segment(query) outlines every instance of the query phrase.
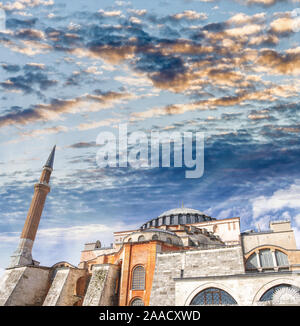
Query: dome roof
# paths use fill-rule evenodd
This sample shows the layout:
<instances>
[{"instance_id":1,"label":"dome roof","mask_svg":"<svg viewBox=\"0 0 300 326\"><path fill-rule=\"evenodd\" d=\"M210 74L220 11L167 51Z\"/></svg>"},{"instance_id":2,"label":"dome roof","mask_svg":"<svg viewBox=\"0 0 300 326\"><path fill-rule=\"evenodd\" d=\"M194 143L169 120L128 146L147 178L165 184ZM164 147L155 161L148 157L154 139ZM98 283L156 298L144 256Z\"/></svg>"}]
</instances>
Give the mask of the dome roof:
<instances>
[{"instance_id":1,"label":"dome roof","mask_svg":"<svg viewBox=\"0 0 300 326\"><path fill-rule=\"evenodd\" d=\"M216 219L209 216L198 210L183 207L181 208L177 208L166 211L160 215L156 218L150 220L142 225L140 228L144 230L149 228L158 227L162 225L169 225L190 224L197 223L205 221L211 221Z\"/></svg>"},{"instance_id":2,"label":"dome roof","mask_svg":"<svg viewBox=\"0 0 300 326\"><path fill-rule=\"evenodd\" d=\"M160 215L157 217L159 217L174 215L184 214L182 215L191 214L207 215L202 212L201 211L189 208L181 207L183 208L177 208L169 210L164 212Z\"/></svg>"}]
</instances>

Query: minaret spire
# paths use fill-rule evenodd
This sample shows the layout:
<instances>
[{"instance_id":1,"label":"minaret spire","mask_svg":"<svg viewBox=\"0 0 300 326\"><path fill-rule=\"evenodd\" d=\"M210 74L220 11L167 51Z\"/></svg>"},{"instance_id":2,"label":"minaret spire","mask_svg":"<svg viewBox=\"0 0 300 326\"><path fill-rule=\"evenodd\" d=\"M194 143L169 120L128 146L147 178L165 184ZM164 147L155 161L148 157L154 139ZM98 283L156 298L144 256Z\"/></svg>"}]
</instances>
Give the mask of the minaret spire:
<instances>
[{"instance_id":1,"label":"minaret spire","mask_svg":"<svg viewBox=\"0 0 300 326\"><path fill-rule=\"evenodd\" d=\"M51 168L53 171L53 166L55 154L56 146L55 144L51 152L45 165L43 166L46 167Z\"/></svg>"},{"instance_id":2,"label":"minaret spire","mask_svg":"<svg viewBox=\"0 0 300 326\"><path fill-rule=\"evenodd\" d=\"M46 199L47 196L50 191L50 187L49 183L51 174L53 170L53 166L56 146L54 146L50 154L46 163L43 168L39 182L35 184L34 189L34 194L32 200L20 239L19 245L16 251L13 255L10 267L13 267L38 264L32 258L32 249L35 238Z\"/></svg>"}]
</instances>

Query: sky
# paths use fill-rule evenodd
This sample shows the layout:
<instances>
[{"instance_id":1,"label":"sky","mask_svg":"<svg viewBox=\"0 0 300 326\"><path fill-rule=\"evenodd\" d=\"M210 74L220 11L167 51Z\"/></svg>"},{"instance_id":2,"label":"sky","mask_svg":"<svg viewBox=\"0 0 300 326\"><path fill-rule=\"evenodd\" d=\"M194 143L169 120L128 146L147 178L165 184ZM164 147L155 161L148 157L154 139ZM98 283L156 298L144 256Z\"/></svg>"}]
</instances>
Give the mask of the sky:
<instances>
[{"instance_id":1,"label":"sky","mask_svg":"<svg viewBox=\"0 0 300 326\"><path fill-rule=\"evenodd\" d=\"M300 244L300 117L299 113L300 67L300 0L194 0L112 1L21 0L0 2L0 271L8 266L11 255L17 246L31 200L34 186L53 146L57 146L50 190L33 249L33 258L46 267L63 260L78 265L84 243L99 240L107 247L111 244L113 231L132 230L165 211L182 205L199 210L217 219L240 217L242 231L253 229L267 230L271 220L290 220L295 232L298 248ZM98 167L96 157L101 146L97 141L98 135L104 132L117 133L120 124L127 124L129 134L141 132L150 137L152 131L171 133L200 132L204 134L204 172L201 178L185 178L186 167Z\"/></svg>"}]
</instances>

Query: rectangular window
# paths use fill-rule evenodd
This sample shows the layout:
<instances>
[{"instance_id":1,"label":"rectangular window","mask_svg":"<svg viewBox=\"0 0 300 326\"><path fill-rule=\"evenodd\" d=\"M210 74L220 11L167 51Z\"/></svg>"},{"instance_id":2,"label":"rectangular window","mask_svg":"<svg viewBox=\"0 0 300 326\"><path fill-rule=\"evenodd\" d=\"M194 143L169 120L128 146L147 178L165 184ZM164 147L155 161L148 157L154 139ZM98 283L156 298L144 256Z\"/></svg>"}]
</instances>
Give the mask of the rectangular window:
<instances>
[{"instance_id":1,"label":"rectangular window","mask_svg":"<svg viewBox=\"0 0 300 326\"><path fill-rule=\"evenodd\" d=\"M274 267L274 265L271 251L268 249L264 250L260 250L259 254L260 258L261 265L263 268Z\"/></svg>"},{"instance_id":2,"label":"rectangular window","mask_svg":"<svg viewBox=\"0 0 300 326\"><path fill-rule=\"evenodd\" d=\"M288 266L289 264L288 260L287 255L280 251L276 250L275 253L277 264L279 266Z\"/></svg>"}]
</instances>

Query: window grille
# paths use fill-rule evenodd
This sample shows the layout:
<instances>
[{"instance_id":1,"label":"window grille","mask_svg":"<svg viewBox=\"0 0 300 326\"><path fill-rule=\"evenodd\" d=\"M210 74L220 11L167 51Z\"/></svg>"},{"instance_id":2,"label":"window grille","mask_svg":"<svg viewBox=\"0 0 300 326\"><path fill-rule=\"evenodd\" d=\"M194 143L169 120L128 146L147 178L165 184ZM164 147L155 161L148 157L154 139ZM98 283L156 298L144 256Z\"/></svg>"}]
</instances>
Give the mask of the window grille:
<instances>
[{"instance_id":1,"label":"window grille","mask_svg":"<svg viewBox=\"0 0 300 326\"><path fill-rule=\"evenodd\" d=\"M217 288L207 288L195 296L190 305L237 305L237 303L233 298L232 296L227 293L227 292Z\"/></svg>"},{"instance_id":2,"label":"window grille","mask_svg":"<svg viewBox=\"0 0 300 326\"><path fill-rule=\"evenodd\" d=\"M135 290L144 290L145 286L145 270L143 266L136 266L138 267L134 268L132 275L132 289Z\"/></svg>"},{"instance_id":3,"label":"window grille","mask_svg":"<svg viewBox=\"0 0 300 326\"><path fill-rule=\"evenodd\" d=\"M138 298L134 299L131 303L131 306L144 306L144 303L142 299Z\"/></svg>"},{"instance_id":4,"label":"window grille","mask_svg":"<svg viewBox=\"0 0 300 326\"><path fill-rule=\"evenodd\" d=\"M266 291L261 297L259 301L267 301L272 300L273 295L275 291L280 289L283 288L293 288L299 292L297 293L300 293L300 289L296 287L292 286L288 284L280 284L278 285L273 287Z\"/></svg>"}]
</instances>

